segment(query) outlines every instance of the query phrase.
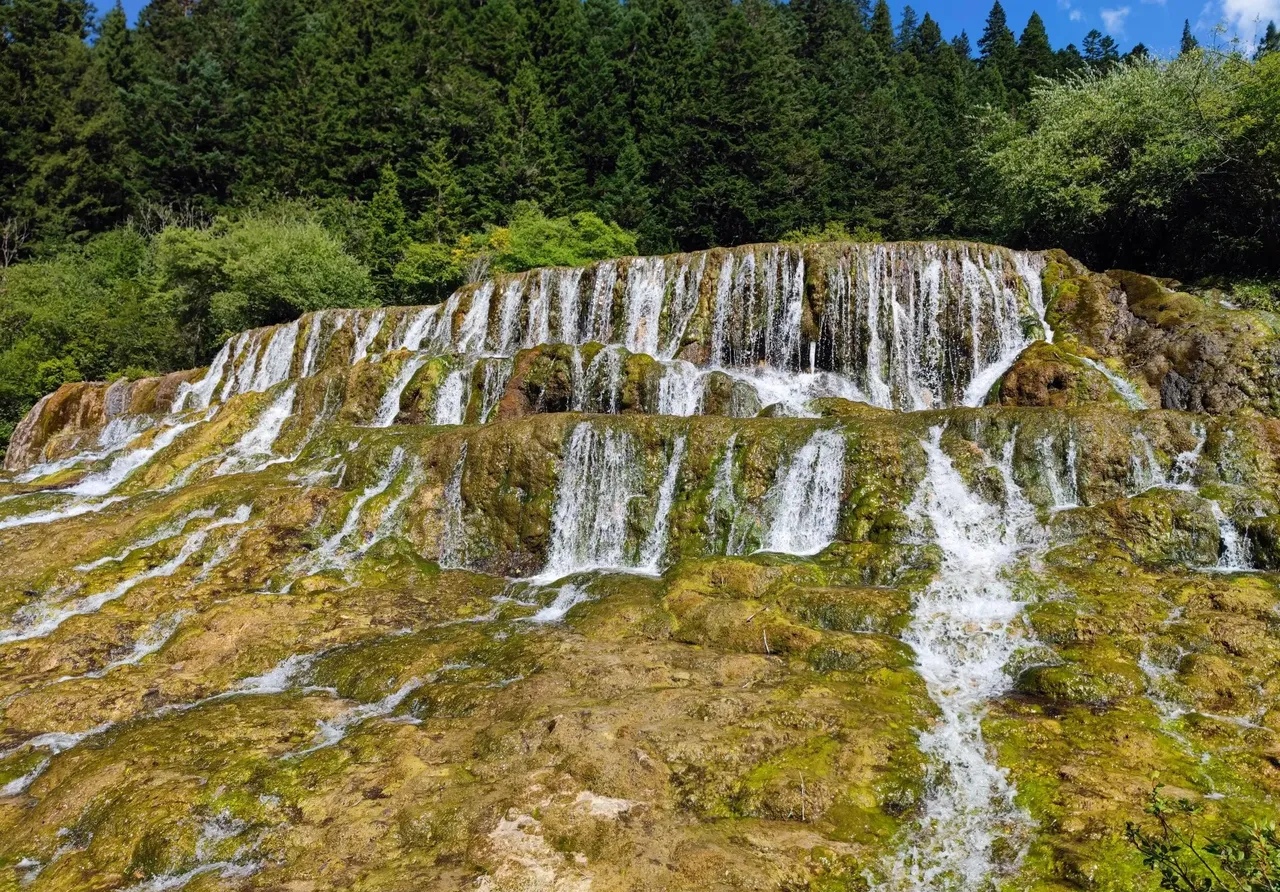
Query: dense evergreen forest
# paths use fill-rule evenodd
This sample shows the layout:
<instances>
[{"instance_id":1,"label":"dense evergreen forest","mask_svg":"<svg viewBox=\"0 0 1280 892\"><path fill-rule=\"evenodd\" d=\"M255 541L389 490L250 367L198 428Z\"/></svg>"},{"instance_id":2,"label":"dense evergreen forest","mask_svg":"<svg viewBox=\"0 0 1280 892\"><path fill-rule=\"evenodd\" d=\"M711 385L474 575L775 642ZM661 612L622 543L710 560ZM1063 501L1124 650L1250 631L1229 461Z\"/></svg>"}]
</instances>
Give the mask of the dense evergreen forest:
<instances>
[{"instance_id":1,"label":"dense evergreen forest","mask_svg":"<svg viewBox=\"0 0 1280 892\"><path fill-rule=\"evenodd\" d=\"M0 0L0 370L0 442L35 398L64 381L166 370L202 363L225 333L322 306L432 302L475 272L767 240L851 234L866 238L973 237L1019 246L1061 246L1095 267L1126 266L1183 278L1267 279L1280 271L1280 39L1273 24L1255 49L1200 47L1188 28L1178 58L1156 61L1140 43L1126 53L1105 34L1055 49L1038 14L1019 28L996 2L978 39L944 35L932 16L865 0L382 0L154 0L132 29L118 6L100 17L84 0ZM1270 300L1265 285L1240 293Z\"/></svg>"}]
</instances>

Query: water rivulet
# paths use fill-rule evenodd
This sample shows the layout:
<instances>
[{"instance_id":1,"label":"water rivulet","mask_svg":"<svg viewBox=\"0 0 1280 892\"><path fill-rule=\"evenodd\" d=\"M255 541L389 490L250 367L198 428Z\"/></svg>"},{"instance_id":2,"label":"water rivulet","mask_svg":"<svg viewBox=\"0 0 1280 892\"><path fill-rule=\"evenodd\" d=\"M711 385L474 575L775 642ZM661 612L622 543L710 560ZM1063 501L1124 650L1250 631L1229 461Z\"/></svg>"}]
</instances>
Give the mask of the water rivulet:
<instances>
[{"instance_id":1,"label":"water rivulet","mask_svg":"<svg viewBox=\"0 0 1280 892\"><path fill-rule=\"evenodd\" d=\"M762 245L498 276L466 286L437 306L327 310L229 338L206 368L135 381L69 384L42 399L13 434L0 487L0 879L29 889L230 888L528 889L1129 890L1154 886L1124 837L1157 780L1200 805L1207 832L1274 811L1280 795L1280 596L1280 344L1270 316L1225 308L1134 273L1093 274L1059 251L1021 252L967 243Z\"/></svg>"}]
</instances>

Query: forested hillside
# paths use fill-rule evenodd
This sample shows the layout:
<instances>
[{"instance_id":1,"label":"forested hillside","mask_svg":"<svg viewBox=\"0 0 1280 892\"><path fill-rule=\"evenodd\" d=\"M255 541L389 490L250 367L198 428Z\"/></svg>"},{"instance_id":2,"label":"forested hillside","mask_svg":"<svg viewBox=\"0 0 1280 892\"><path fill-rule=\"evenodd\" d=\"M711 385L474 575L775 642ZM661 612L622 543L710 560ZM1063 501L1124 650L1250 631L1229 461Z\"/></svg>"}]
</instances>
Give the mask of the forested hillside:
<instances>
[{"instance_id":1,"label":"forested hillside","mask_svg":"<svg viewBox=\"0 0 1280 892\"><path fill-rule=\"evenodd\" d=\"M635 0L387 0L155 0L131 28L119 6L100 16L85 0L0 1L0 261L0 441L39 395L65 381L183 368L207 360L225 334L325 306L433 302L488 268L514 270L629 254L842 234L889 238L968 237L1023 247L1061 246L1098 269L1120 266L1183 278L1265 279L1280 270L1280 40L1272 26L1256 51L1200 48L1188 29L1178 59L1153 61L1141 43L1128 52L1095 31L1079 46L1054 46L1039 16L1013 23L996 2L981 35L946 35L930 15L863 0ZM1271 300L1264 286L1237 289L1256 304Z\"/></svg>"}]
</instances>

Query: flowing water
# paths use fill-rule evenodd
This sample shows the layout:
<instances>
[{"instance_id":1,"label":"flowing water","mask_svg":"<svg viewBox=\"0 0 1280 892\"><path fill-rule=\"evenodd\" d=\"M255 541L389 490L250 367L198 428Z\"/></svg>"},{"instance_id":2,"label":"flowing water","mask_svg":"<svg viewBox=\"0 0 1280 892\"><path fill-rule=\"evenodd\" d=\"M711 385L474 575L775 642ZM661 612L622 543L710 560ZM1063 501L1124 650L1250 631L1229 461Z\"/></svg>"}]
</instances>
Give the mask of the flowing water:
<instances>
[{"instance_id":1,"label":"flowing water","mask_svg":"<svg viewBox=\"0 0 1280 892\"><path fill-rule=\"evenodd\" d=\"M771 495L773 518L768 530L763 550L801 555L812 555L826 548L835 538L844 477L845 442L842 433L832 430L818 430L785 467L779 469L779 479Z\"/></svg>"},{"instance_id":2,"label":"flowing water","mask_svg":"<svg viewBox=\"0 0 1280 892\"><path fill-rule=\"evenodd\" d=\"M39 603L23 608L18 615L19 623L11 628L0 631L0 645L43 637L51 634L70 618L99 611L106 604L123 596L140 584L156 579L171 576L203 548L211 534L221 528L244 524L250 517L251 507L243 504L230 515L212 521L187 536L176 554L165 562L128 578L105 590L67 602Z\"/></svg>"},{"instance_id":3,"label":"flowing water","mask_svg":"<svg viewBox=\"0 0 1280 892\"><path fill-rule=\"evenodd\" d=\"M942 428L935 428L922 444L927 462L925 480L909 510L917 524L932 531L932 539L942 549L942 562L935 580L920 594L904 640L915 649L917 665L941 716L920 738L921 749L930 759L927 796L920 824L889 867L882 890L975 892L982 890L1003 865L997 860L997 845L1018 853L1030 819L1014 804L1014 789L984 740L981 723L990 700L1006 691L1010 683L1004 667L1029 637L1021 618L1023 606L1006 579L1006 572L1036 533L1034 510L1013 482L1009 463L1013 441L999 466L1006 484L1005 505L992 504L970 491L941 445Z\"/></svg>"}]
</instances>

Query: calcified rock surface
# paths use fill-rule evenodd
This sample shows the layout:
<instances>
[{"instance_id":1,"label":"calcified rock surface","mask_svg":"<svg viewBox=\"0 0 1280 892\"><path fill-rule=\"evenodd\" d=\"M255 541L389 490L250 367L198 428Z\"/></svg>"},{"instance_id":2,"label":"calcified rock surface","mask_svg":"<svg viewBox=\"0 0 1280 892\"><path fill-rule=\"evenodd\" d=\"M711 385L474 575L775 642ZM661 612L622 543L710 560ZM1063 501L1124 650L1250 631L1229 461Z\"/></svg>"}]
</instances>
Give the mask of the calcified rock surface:
<instances>
[{"instance_id":1,"label":"calcified rock surface","mask_svg":"<svg viewBox=\"0 0 1280 892\"><path fill-rule=\"evenodd\" d=\"M1156 779L1205 805L1209 822L1275 812L1280 785L1280 685L1277 335L1269 317L1216 307L1134 273L1093 274L1060 253L942 244L760 246L505 276L463 288L438 307L327 311L231 338L207 368L144 381L70 385L43 399L14 433L0 499L0 888L64 889L931 890L1154 888L1122 836Z\"/></svg>"}]
</instances>

